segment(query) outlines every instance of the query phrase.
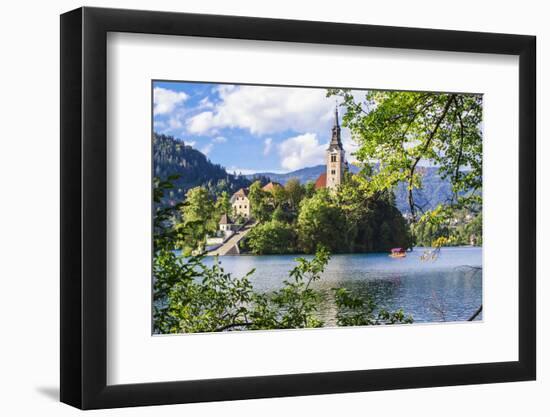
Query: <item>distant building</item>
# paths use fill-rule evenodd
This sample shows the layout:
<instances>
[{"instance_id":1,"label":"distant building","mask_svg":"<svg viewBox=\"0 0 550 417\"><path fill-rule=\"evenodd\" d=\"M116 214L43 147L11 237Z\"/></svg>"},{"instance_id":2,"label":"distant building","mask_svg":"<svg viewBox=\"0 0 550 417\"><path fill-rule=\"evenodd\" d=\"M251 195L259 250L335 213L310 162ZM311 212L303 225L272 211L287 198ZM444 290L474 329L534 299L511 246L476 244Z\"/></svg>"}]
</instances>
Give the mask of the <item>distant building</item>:
<instances>
[{"instance_id":1,"label":"distant building","mask_svg":"<svg viewBox=\"0 0 550 417\"><path fill-rule=\"evenodd\" d=\"M315 189L328 188L335 191L343 181L345 172L347 168L347 164L345 160L345 153L341 139L341 129L339 123L338 109L336 107L335 112L335 119L332 131L331 140L326 151L326 173L321 174L317 179L315 183Z\"/></svg>"},{"instance_id":2,"label":"distant building","mask_svg":"<svg viewBox=\"0 0 550 417\"><path fill-rule=\"evenodd\" d=\"M282 188L283 187L280 183L271 181L261 188L263 189L262 190L269 192L273 191L275 188L280 187Z\"/></svg>"},{"instance_id":3,"label":"distant building","mask_svg":"<svg viewBox=\"0 0 550 417\"><path fill-rule=\"evenodd\" d=\"M235 192L232 196L230 200L232 207L234 216L238 216L240 215L247 219L250 218L251 209L250 208L250 202L248 198L248 188L242 188Z\"/></svg>"},{"instance_id":4,"label":"distant building","mask_svg":"<svg viewBox=\"0 0 550 417\"><path fill-rule=\"evenodd\" d=\"M221 217L220 221L219 222L219 229L227 235L229 233L227 232L232 232L233 225L226 214L224 213Z\"/></svg>"},{"instance_id":5,"label":"distant building","mask_svg":"<svg viewBox=\"0 0 550 417\"><path fill-rule=\"evenodd\" d=\"M215 236L209 236L206 241L207 247L211 250L216 247L220 246L222 244L230 237L235 233L234 228L234 224L230 220L227 214L223 214L220 219L219 224L219 229Z\"/></svg>"}]
</instances>

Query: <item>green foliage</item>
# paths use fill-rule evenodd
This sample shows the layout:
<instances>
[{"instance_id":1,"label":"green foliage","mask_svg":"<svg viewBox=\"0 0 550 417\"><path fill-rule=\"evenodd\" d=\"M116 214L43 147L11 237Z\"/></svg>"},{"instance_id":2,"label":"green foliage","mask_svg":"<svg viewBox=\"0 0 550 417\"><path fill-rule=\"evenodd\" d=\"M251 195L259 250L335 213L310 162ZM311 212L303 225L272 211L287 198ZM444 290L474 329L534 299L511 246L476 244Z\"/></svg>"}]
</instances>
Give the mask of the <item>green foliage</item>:
<instances>
[{"instance_id":1,"label":"green foliage","mask_svg":"<svg viewBox=\"0 0 550 417\"><path fill-rule=\"evenodd\" d=\"M337 205L343 212L347 223L339 225L339 229L345 230L348 243L348 251L353 252L374 252L387 251L393 247L400 247L407 248L412 246L412 241L407 223L395 205L395 198L392 191L388 190L372 192L370 188L365 186L363 178L359 175L347 174L344 182L337 193L333 195Z\"/></svg>"},{"instance_id":2,"label":"green foliage","mask_svg":"<svg viewBox=\"0 0 550 417\"><path fill-rule=\"evenodd\" d=\"M333 202L327 189L320 189L312 197L302 200L297 221L300 248L306 253L312 253L319 244L325 246L332 252L343 252L347 249L346 240L346 236L342 232L341 226L346 223L344 213L340 207Z\"/></svg>"},{"instance_id":3,"label":"green foliage","mask_svg":"<svg viewBox=\"0 0 550 417\"><path fill-rule=\"evenodd\" d=\"M451 184L450 179L446 178L441 178L438 167L422 165L417 167L416 171L420 178L422 188L415 188L413 191L415 204L423 210L431 210L441 203L445 203L452 200L454 195ZM306 196L311 196L314 192L314 182L321 174L326 172L326 165L317 165L289 173L283 174L276 174L270 173L249 175L245 176L250 179L255 179L265 177L269 177L266 181L270 180L279 182L286 185L288 181L292 179L299 181L305 191L309 191ZM409 214L408 194L406 182L399 182L394 191L396 198L396 207L404 214ZM354 163L348 165L350 174L360 174L361 168ZM376 171L378 164L373 162L373 170ZM307 175L303 175L303 171L307 171ZM463 171L465 172L469 171L467 167Z\"/></svg>"},{"instance_id":4,"label":"green foliage","mask_svg":"<svg viewBox=\"0 0 550 417\"><path fill-rule=\"evenodd\" d=\"M247 278L253 271L243 278L235 279L229 274L225 273L218 263L211 267L204 266L200 257L185 258L170 252L163 251L156 254L154 261L155 331L159 333L204 332L221 331L239 324L245 326L244 316L247 310L247 306L254 294L250 283Z\"/></svg>"},{"instance_id":5,"label":"green foliage","mask_svg":"<svg viewBox=\"0 0 550 417\"><path fill-rule=\"evenodd\" d=\"M450 216L449 212L466 209L475 213L481 211L482 163L482 96L473 94L379 91L368 91L363 99L357 100L348 89L331 89L327 94L341 96L347 111L343 121L345 126L350 128L359 148L355 155L361 166L364 180L363 187L374 192L394 189L399 183L406 183L408 199L413 225L419 221L418 212L424 211L415 200L414 190L422 187L421 162L429 161L431 165L437 166L441 178L451 182L452 195L444 210L435 208L432 213L424 213L422 217L428 215L432 217L441 216L441 227ZM445 233L445 229L439 228L438 233Z\"/></svg>"},{"instance_id":6,"label":"green foliage","mask_svg":"<svg viewBox=\"0 0 550 417\"><path fill-rule=\"evenodd\" d=\"M230 197L227 191L223 191L217 199L215 204L215 208L216 214L220 217L224 214L230 215L232 211L232 206L230 201Z\"/></svg>"},{"instance_id":7,"label":"green foliage","mask_svg":"<svg viewBox=\"0 0 550 417\"><path fill-rule=\"evenodd\" d=\"M250 204L253 217L260 222L266 221L270 219L274 209L274 205L273 203L272 196L269 192L262 190L262 183L259 181L255 181L250 187L248 197Z\"/></svg>"},{"instance_id":8,"label":"green foliage","mask_svg":"<svg viewBox=\"0 0 550 417\"><path fill-rule=\"evenodd\" d=\"M331 90L329 94L336 94L344 97L344 106L348 109L343 121L351 130L361 147L355 154L358 160L366 166L372 166L370 161L380 161L379 170L370 179L376 189L391 188L400 180L404 180L417 189L420 184L416 169L420 160L429 160L440 167L440 173L444 178L451 177L455 192L481 188L481 162L482 140L480 128L482 109L482 99L481 95L419 93L413 92L371 91L367 93L363 102L357 102L348 90ZM466 166L471 168L466 172L460 169Z\"/></svg>"},{"instance_id":9,"label":"green foliage","mask_svg":"<svg viewBox=\"0 0 550 417\"><path fill-rule=\"evenodd\" d=\"M302 198L308 198L312 197L315 193L315 183L313 182L307 182L304 186L304 194Z\"/></svg>"},{"instance_id":10,"label":"green foliage","mask_svg":"<svg viewBox=\"0 0 550 417\"><path fill-rule=\"evenodd\" d=\"M185 235L182 241L178 242L178 247L184 249L188 254L194 250L202 251L204 248L206 237L209 233L214 233L217 229L216 212L214 202L205 187L196 187L189 190L186 194L185 204L181 210L183 222L176 226L176 230L182 227L185 231Z\"/></svg>"},{"instance_id":11,"label":"green foliage","mask_svg":"<svg viewBox=\"0 0 550 417\"><path fill-rule=\"evenodd\" d=\"M314 250L317 243L323 244L334 253L346 253L386 251L393 247L410 247L412 242L407 223L401 214L396 208L392 191L378 192L371 195L370 190L361 187L361 181L357 175L349 175L336 193L323 189L319 190L310 197L302 200L297 221L299 248L306 253L310 253Z\"/></svg>"},{"instance_id":12,"label":"green foliage","mask_svg":"<svg viewBox=\"0 0 550 417\"><path fill-rule=\"evenodd\" d=\"M288 202L290 210L296 211L298 208L302 199L303 199L306 193L305 187L300 184L299 180L295 178L291 178L291 179L287 181L284 187L288 198Z\"/></svg>"},{"instance_id":13,"label":"green foliage","mask_svg":"<svg viewBox=\"0 0 550 417\"><path fill-rule=\"evenodd\" d=\"M247 243L248 247L252 253L260 255L265 254L275 254L296 253L296 241L297 237L294 228L286 222L275 220L259 224L251 230L247 236ZM277 213L277 209L274 214Z\"/></svg>"},{"instance_id":14,"label":"green foliage","mask_svg":"<svg viewBox=\"0 0 550 417\"><path fill-rule=\"evenodd\" d=\"M284 210L280 207L277 207L274 211L272 217L272 221L282 222L287 220L287 215L286 215Z\"/></svg>"},{"instance_id":15,"label":"green foliage","mask_svg":"<svg viewBox=\"0 0 550 417\"><path fill-rule=\"evenodd\" d=\"M416 238L416 242L418 246L432 247L445 246L474 245L482 245L482 212L474 214L467 210L453 210L449 208L445 211L442 206L432 212L426 213L414 227L414 231Z\"/></svg>"},{"instance_id":16,"label":"green foliage","mask_svg":"<svg viewBox=\"0 0 550 417\"><path fill-rule=\"evenodd\" d=\"M319 280L330 258L329 252L324 247L319 246L313 259L309 261L304 258L296 258L297 264L294 269L289 272L289 279L284 281L284 285L282 289L275 292L271 297L271 301L275 306L277 310L283 312L279 320L278 327L283 329L321 327L324 323L316 317L316 313L320 299L319 293L310 288L311 283Z\"/></svg>"},{"instance_id":17,"label":"green foliage","mask_svg":"<svg viewBox=\"0 0 550 417\"><path fill-rule=\"evenodd\" d=\"M275 185L271 191L269 193L271 194L272 202L273 206L277 208L282 208L287 206L289 201L289 197L285 187Z\"/></svg>"},{"instance_id":18,"label":"green foliage","mask_svg":"<svg viewBox=\"0 0 550 417\"><path fill-rule=\"evenodd\" d=\"M164 180L157 177L153 177L153 199L154 205L153 228L153 243L155 248L170 248L174 246L174 242L178 239L178 235L172 226L174 213L179 211L183 207L184 203L180 203L167 207L161 205L161 201L165 193L169 190L173 189L173 181L177 180L178 176L177 175L173 175Z\"/></svg>"},{"instance_id":19,"label":"green foliage","mask_svg":"<svg viewBox=\"0 0 550 417\"><path fill-rule=\"evenodd\" d=\"M156 333L165 333L215 332L235 330L280 329L320 327L324 323L316 316L319 300L319 294L310 288L312 282L319 280L329 258L328 252L321 247L311 261L298 257L297 265L293 268L284 284L283 288L270 294L261 294L253 291L249 278L254 273L254 269L242 278L235 278L225 272L217 261L212 267L206 267L200 257L183 258L170 251L161 251L156 254L154 262L154 328Z\"/></svg>"},{"instance_id":20,"label":"green foliage","mask_svg":"<svg viewBox=\"0 0 550 417\"><path fill-rule=\"evenodd\" d=\"M368 297L365 299L355 295L345 288L334 288L336 306L338 310L336 319L338 326L359 326L389 324L408 324L413 323L413 319L411 315L406 316L402 309L392 312L385 309L379 309L374 301Z\"/></svg>"}]
</instances>

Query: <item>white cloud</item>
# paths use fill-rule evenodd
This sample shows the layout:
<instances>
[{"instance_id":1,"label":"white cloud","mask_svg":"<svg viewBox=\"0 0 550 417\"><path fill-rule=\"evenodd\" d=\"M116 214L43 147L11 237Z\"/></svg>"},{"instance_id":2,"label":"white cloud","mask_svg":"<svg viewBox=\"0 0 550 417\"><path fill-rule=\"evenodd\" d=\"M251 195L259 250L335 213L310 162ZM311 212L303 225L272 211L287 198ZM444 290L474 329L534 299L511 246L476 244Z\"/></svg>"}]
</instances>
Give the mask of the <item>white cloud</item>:
<instances>
[{"instance_id":1,"label":"white cloud","mask_svg":"<svg viewBox=\"0 0 550 417\"><path fill-rule=\"evenodd\" d=\"M213 108L214 106L214 105L209 99L209 97L204 97L204 98L200 100L198 107L198 108L202 109Z\"/></svg>"},{"instance_id":2,"label":"white cloud","mask_svg":"<svg viewBox=\"0 0 550 417\"><path fill-rule=\"evenodd\" d=\"M218 143L223 143L227 142L227 138L223 136L218 136L213 139L213 142Z\"/></svg>"},{"instance_id":3,"label":"white cloud","mask_svg":"<svg viewBox=\"0 0 550 417\"><path fill-rule=\"evenodd\" d=\"M187 123L187 130L192 133L196 133L201 134L207 133L209 131L214 131L213 126L214 125L213 120L213 112L203 112L189 119Z\"/></svg>"},{"instance_id":4,"label":"white cloud","mask_svg":"<svg viewBox=\"0 0 550 417\"><path fill-rule=\"evenodd\" d=\"M264 147L263 152L264 156L266 156L270 154L272 148L273 142L272 138L266 138L264 141Z\"/></svg>"},{"instance_id":5,"label":"white cloud","mask_svg":"<svg viewBox=\"0 0 550 417\"><path fill-rule=\"evenodd\" d=\"M200 150L204 155L208 155L212 150L214 146L214 144L213 143L209 143L202 148Z\"/></svg>"},{"instance_id":6,"label":"white cloud","mask_svg":"<svg viewBox=\"0 0 550 417\"><path fill-rule=\"evenodd\" d=\"M185 141L185 144L192 147L196 147L195 146L197 142L195 141Z\"/></svg>"},{"instance_id":7,"label":"white cloud","mask_svg":"<svg viewBox=\"0 0 550 417\"><path fill-rule=\"evenodd\" d=\"M169 129L173 130L175 129L179 129L183 127L183 124L179 116L177 115L176 115L169 118L168 123Z\"/></svg>"},{"instance_id":8,"label":"white cloud","mask_svg":"<svg viewBox=\"0 0 550 417\"><path fill-rule=\"evenodd\" d=\"M160 87L155 87L153 91L153 101L154 107L153 111L155 115L166 114L172 112L176 106L180 104L185 101L189 96L183 92L178 92Z\"/></svg>"},{"instance_id":9,"label":"white cloud","mask_svg":"<svg viewBox=\"0 0 550 417\"><path fill-rule=\"evenodd\" d=\"M278 145L278 151L281 158L281 166L285 169L290 170L294 170L310 166L318 165L324 163L326 144L320 144L317 138L317 135L313 133L308 133L287 139Z\"/></svg>"},{"instance_id":10,"label":"white cloud","mask_svg":"<svg viewBox=\"0 0 550 417\"><path fill-rule=\"evenodd\" d=\"M221 100L210 110L201 112L188 120L187 127L189 132L199 134L212 133L221 128L240 128L249 130L253 134L260 135L291 130L299 132L323 132L330 128L333 119L334 99L327 98L325 89L305 88L289 88L258 86L242 86L220 85L215 90Z\"/></svg>"}]
</instances>

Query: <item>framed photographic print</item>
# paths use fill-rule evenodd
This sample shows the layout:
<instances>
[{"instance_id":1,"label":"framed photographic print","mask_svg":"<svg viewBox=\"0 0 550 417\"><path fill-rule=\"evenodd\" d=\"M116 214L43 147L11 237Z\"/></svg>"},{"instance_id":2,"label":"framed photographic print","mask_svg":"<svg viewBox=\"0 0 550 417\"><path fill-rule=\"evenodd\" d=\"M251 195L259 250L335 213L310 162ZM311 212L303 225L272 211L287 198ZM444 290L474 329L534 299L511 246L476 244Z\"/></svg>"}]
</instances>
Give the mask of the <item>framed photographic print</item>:
<instances>
[{"instance_id":1,"label":"framed photographic print","mask_svg":"<svg viewBox=\"0 0 550 417\"><path fill-rule=\"evenodd\" d=\"M531 380L536 376L535 257L535 37L528 36L129 10L82 8L61 15L61 401L85 409Z\"/></svg>"}]
</instances>

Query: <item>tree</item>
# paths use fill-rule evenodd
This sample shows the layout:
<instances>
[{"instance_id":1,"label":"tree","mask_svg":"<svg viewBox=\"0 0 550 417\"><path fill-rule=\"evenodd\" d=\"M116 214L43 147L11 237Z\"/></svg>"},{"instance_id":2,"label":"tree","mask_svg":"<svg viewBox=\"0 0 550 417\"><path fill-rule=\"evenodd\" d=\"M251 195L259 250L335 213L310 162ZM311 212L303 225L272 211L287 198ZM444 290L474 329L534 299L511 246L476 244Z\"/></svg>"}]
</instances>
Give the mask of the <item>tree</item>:
<instances>
[{"instance_id":1,"label":"tree","mask_svg":"<svg viewBox=\"0 0 550 417\"><path fill-rule=\"evenodd\" d=\"M317 245L322 245L328 248L332 252L345 252L347 248L346 241L346 237L342 232L341 225L345 225L345 219L344 214L338 206L332 202L329 191L323 188L309 198L304 199L301 203L297 224L300 248L306 253L310 253L314 252Z\"/></svg>"},{"instance_id":2,"label":"tree","mask_svg":"<svg viewBox=\"0 0 550 417\"><path fill-rule=\"evenodd\" d=\"M204 247L207 234L217 231L217 220L215 217L215 208L213 200L208 193L205 187L196 187L189 190L186 194L185 204L181 210L183 221L179 227L185 228L186 232L183 242L178 245L188 252L196 249L202 251Z\"/></svg>"},{"instance_id":3,"label":"tree","mask_svg":"<svg viewBox=\"0 0 550 417\"><path fill-rule=\"evenodd\" d=\"M279 185L274 185L273 189L269 192L271 194L273 202L273 206L276 208L279 207L284 209L288 204L288 195L285 188Z\"/></svg>"},{"instance_id":4,"label":"tree","mask_svg":"<svg viewBox=\"0 0 550 417\"><path fill-rule=\"evenodd\" d=\"M215 210L219 218L220 216L224 214L230 215L232 211L232 206L230 200L229 194L225 191L224 190L218 198L217 198L215 206Z\"/></svg>"},{"instance_id":5,"label":"tree","mask_svg":"<svg viewBox=\"0 0 550 417\"><path fill-rule=\"evenodd\" d=\"M296 234L294 228L286 222L276 220L272 220L258 225L251 230L247 236L247 244L252 253L260 255L265 254L275 254L296 253Z\"/></svg>"},{"instance_id":6,"label":"tree","mask_svg":"<svg viewBox=\"0 0 550 417\"><path fill-rule=\"evenodd\" d=\"M181 333L214 332L249 329L281 329L315 327L320 327L324 323L316 316L320 295L310 287L312 282L319 280L329 258L328 252L321 247L312 260L297 258L297 265L289 272L289 279L285 280L283 288L270 294L255 293L249 279L254 270L241 278L235 278L225 272L219 263L207 268L200 257L182 258L169 251L161 251L155 255L153 271L155 279L154 288L154 329L156 333Z\"/></svg>"},{"instance_id":7,"label":"tree","mask_svg":"<svg viewBox=\"0 0 550 417\"><path fill-rule=\"evenodd\" d=\"M288 219L288 217L284 210L280 207L277 207L274 211L272 215L272 221L283 222L287 221Z\"/></svg>"},{"instance_id":8,"label":"tree","mask_svg":"<svg viewBox=\"0 0 550 417\"><path fill-rule=\"evenodd\" d=\"M419 208L415 203L413 189L421 187L421 177L418 173L419 164L423 161L428 161L438 166L441 177L450 179L454 193L451 205L461 207L469 206L479 209L481 199L478 192L481 188L482 160L482 139L480 126L482 118L482 96L473 94L439 94L419 92L367 91L364 101L357 101L349 90L333 89L327 94L341 96L347 111L343 119L344 125L350 128L359 148L355 155L368 177L368 186L374 190L393 189L401 180L407 183L409 204L413 222L418 220L417 212Z\"/></svg>"},{"instance_id":9,"label":"tree","mask_svg":"<svg viewBox=\"0 0 550 417\"><path fill-rule=\"evenodd\" d=\"M250 187L248 196L250 203L252 214L254 218L260 222L267 221L270 219L273 211L273 205L271 195L267 192L262 189L262 183L259 181L255 181Z\"/></svg>"},{"instance_id":10,"label":"tree","mask_svg":"<svg viewBox=\"0 0 550 417\"><path fill-rule=\"evenodd\" d=\"M393 247L400 247L407 248L412 246L411 236L407 223L395 205L395 198L392 191L388 190L374 192L368 188L362 186L363 182L359 175L352 175L348 173L344 181L337 192L333 196L336 204L344 213L345 222L337 226L338 232L346 236L346 248L352 252L363 252L386 251Z\"/></svg>"},{"instance_id":11,"label":"tree","mask_svg":"<svg viewBox=\"0 0 550 417\"><path fill-rule=\"evenodd\" d=\"M312 197L315 193L315 183L311 181L310 181L306 183L303 188L304 190L304 194L303 198L308 197L306 198Z\"/></svg>"},{"instance_id":12,"label":"tree","mask_svg":"<svg viewBox=\"0 0 550 417\"><path fill-rule=\"evenodd\" d=\"M172 249L176 241L182 239L173 226L177 221L176 219L185 203L180 203L167 207L162 204L163 197L165 192L174 188L173 182L180 177L177 175L173 175L164 180L158 177L153 177L153 199L154 205L153 228L153 244L156 250L163 248Z\"/></svg>"},{"instance_id":13,"label":"tree","mask_svg":"<svg viewBox=\"0 0 550 417\"><path fill-rule=\"evenodd\" d=\"M296 211L298 208L301 201L305 194L305 188L300 184L299 180L295 178L291 178L286 182L285 187L286 193L288 197L288 201L290 206L290 209Z\"/></svg>"}]
</instances>

